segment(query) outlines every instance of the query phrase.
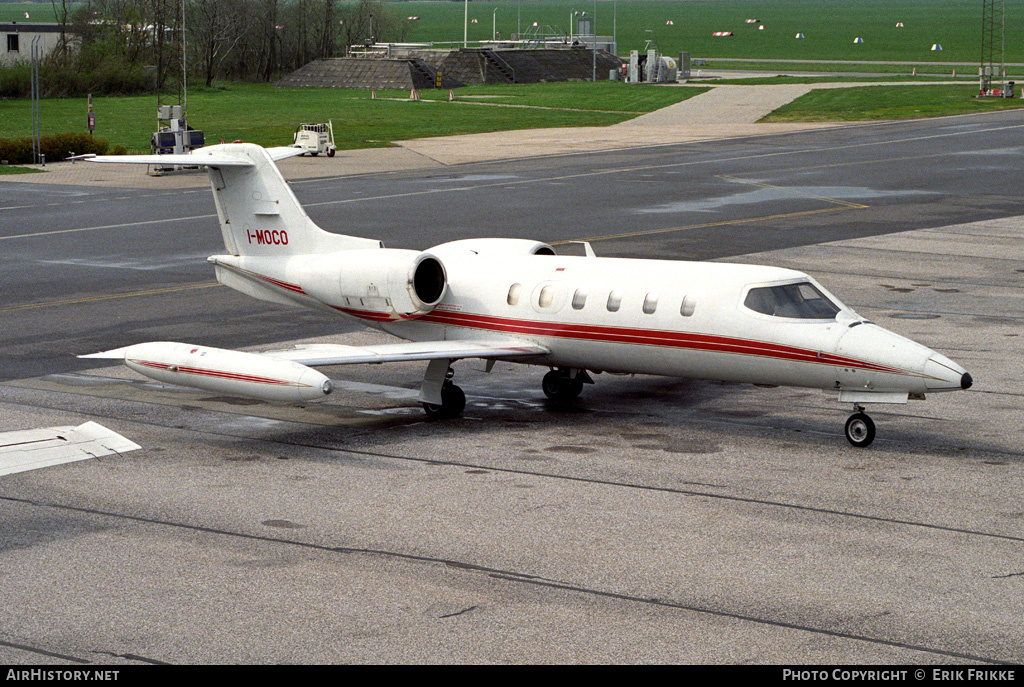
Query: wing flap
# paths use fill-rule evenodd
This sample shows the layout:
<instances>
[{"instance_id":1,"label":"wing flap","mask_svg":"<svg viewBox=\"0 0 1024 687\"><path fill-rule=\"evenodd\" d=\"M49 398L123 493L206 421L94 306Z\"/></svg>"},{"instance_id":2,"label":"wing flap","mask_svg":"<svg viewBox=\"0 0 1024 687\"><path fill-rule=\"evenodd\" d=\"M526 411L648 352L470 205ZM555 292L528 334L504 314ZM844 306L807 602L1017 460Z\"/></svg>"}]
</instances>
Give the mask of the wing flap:
<instances>
[{"instance_id":1,"label":"wing flap","mask_svg":"<svg viewBox=\"0 0 1024 687\"><path fill-rule=\"evenodd\" d=\"M122 453L139 449L140 446L120 435L94 422L87 422L78 426L62 426L0 433L0 476L58 465L116 453Z\"/></svg>"},{"instance_id":2,"label":"wing flap","mask_svg":"<svg viewBox=\"0 0 1024 687\"><path fill-rule=\"evenodd\" d=\"M440 341L408 342L357 347L334 344L316 344L284 350L264 351L264 355L311 366L418 361L441 359L481 358L485 359L529 357L548 354L548 348L528 342L505 341Z\"/></svg>"}]
</instances>

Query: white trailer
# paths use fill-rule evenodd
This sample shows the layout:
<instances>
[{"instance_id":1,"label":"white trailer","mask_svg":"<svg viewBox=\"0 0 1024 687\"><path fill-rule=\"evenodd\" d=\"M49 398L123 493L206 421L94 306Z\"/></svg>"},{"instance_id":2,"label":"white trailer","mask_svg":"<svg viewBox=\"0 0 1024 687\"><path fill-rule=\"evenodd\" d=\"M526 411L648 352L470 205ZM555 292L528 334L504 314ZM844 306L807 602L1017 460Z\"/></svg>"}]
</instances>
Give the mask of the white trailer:
<instances>
[{"instance_id":1,"label":"white trailer","mask_svg":"<svg viewBox=\"0 0 1024 687\"><path fill-rule=\"evenodd\" d=\"M320 153L326 153L328 157L334 157L336 150L334 139L332 121L325 123L304 123L299 125L294 136L293 147L300 148L314 157Z\"/></svg>"}]
</instances>

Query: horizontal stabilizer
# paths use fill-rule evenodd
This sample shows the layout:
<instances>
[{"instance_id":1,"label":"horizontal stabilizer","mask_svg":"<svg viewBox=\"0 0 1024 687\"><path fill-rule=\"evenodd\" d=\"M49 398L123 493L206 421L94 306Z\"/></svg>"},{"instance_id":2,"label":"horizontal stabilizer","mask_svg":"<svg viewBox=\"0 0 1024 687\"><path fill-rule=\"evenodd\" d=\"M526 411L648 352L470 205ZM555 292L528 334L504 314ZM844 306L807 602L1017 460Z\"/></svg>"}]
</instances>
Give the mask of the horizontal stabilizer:
<instances>
[{"instance_id":1,"label":"horizontal stabilizer","mask_svg":"<svg viewBox=\"0 0 1024 687\"><path fill-rule=\"evenodd\" d=\"M257 164L252 158L244 153L242 147L232 144L227 146L217 145L194 150L189 153L180 154L121 155L80 156L79 158L91 162L141 164L167 166L175 165L184 166L239 167L253 167ZM307 151L303 149L289 146L264 149L273 161L301 155Z\"/></svg>"},{"instance_id":2,"label":"horizontal stabilizer","mask_svg":"<svg viewBox=\"0 0 1024 687\"><path fill-rule=\"evenodd\" d=\"M0 476L63 464L111 454L138 450L140 446L120 435L94 422L88 422L76 427L64 426L5 432L0 433Z\"/></svg>"},{"instance_id":3,"label":"horizontal stabilizer","mask_svg":"<svg viewBox=\"0 0 1024 687\"><path fill-rule=\"evenodd\" d=\"M248 158L228 155L203 154L201 149L188 154L132 155L108 155L83 158L89 162L141 164L166 166L177 165L181 166L254 167L255 163Z\"/></svg>"},{"instance_id":4,"label":"horizontal stabilizer","mask_svg":"<svg viewBox=\"0 0 1024 687\"><path fill-rule=\"evenodd\" d=\"M544 355L550 352L547 348L528 342L512 342L507 341L440 341L410 342L357 347L331 344L316 344L285 350L264 351L264 355L300 363L304 365L315 366L433 360L438 359L487 358L514 358Z\"/></svg>"}]
</instances>

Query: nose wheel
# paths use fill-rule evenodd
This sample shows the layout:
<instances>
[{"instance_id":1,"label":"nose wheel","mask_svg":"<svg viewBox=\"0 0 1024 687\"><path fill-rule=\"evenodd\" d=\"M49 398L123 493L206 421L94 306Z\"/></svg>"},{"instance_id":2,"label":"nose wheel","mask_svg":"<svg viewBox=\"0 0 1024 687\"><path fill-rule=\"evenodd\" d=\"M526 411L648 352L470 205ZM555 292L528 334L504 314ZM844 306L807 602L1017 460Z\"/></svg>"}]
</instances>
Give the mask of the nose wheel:
<instances>
[{"instance_id":1,"label":"nose wheel","mask_svg":"<svg viewBox=\"0 0 1024 687\"><path fill-rule=\"evenodd\" d=\"M845 435L851 445L862 448L869 446L873 441L875 437L875 424L860 406L855 406L855 413L848 418L845 425Z\"/></svg>"}]
</instances>

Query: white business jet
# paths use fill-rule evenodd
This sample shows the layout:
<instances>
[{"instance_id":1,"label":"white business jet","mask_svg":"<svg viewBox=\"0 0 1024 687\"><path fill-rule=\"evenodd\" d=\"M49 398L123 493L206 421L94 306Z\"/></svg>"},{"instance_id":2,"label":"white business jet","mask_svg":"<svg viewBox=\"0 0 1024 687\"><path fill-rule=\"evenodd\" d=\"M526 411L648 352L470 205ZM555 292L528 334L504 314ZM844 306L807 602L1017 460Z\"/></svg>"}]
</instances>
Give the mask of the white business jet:
<instances>
[{"instance_id":1,"label":"white business jet","mask_svg":"<svg viewBox=\"0 0 1024 687\"><path fill-rule=\"evenodd\" d=\"M941 354L865 320L804 273L782 268L703 262L598 258L586 244L586 256L559 256L545 243L514 239L466 239L447 243L422 251L383 248L379 241L324 232L308 218L274 163L303 151L293 148L265 149L253 144L221 144L180 155L94 157L96 162L205 166L208 171L227 253L209 257L219 282L257 299L336 314L397 336L406 342L362 347L319 345L256 354L171 342L144 343L81 357L122 359L130 368L157 381L270 401L301 402L322 398L332 391L331 380L309 366L428 360L419 398L429 416L459 416L465 408L465 394L452 381L452 362L466 358L510 361L549 367L542 384L543 392L556 403L574 399L597 372L645 374L824 389L855 408L844 429L854 446L867 447L875 437L874 423L863 409L869 403L905 403L929 393L970 388L973 379L964 369Z\"/></svg>"}]
</instances>

